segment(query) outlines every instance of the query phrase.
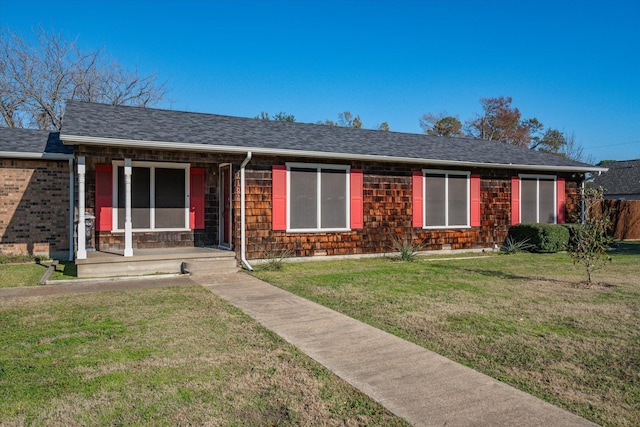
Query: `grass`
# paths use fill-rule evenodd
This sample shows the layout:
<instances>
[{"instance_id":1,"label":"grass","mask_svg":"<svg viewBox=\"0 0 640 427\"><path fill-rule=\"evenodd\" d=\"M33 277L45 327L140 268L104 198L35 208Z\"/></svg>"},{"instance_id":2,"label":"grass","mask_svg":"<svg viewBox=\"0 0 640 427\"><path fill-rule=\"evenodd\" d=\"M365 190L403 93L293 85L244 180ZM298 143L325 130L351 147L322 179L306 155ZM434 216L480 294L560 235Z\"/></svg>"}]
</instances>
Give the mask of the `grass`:
<instances>
[{"instance_id":1,"label":"grass","mask_svg":"<svg viewBox=\"0 0 640 427\"><path fill-rule=\"evenodd\" d=\"M497 255L450 261L442 257L409 263L390 259L371 259L287 264L282 271L263 271L258 267L254 274L264 280L425 347L605 426L640 426L640 268L640 242L622 243L612 254L614 262L595 275L602 284L588 290L576 285L585 279L584 269L573 264L568 254L537 254L521 253L508 256Z\"/></svg>"},{"instance_id":2,"label":"grass","mask_svg":"<svg viewBox=\"0 0 640 427\"><path fill-rule=\"evenodd\" d=\"M0 301L0 425L220 425L235 426L340 425L408 425L236 309L199 286L61 296L57 297L6 299Z\"/></svg>"},{"instance_id":3,"label":"grass","mask_svg":"<svg viewBox=\"0 0 640 427\"><path fill-rule=\"evenodd\" d=\"M33 256L34 255L23 254L0 253L0 265L7 264L36 262L42 259L48 259L47 257Z\"/></svg>"},{"instance_id":4,"label":"grass","mask_svg":"<svg viewBox=\"0 0 640 427\"><path fill-rule=\"evenodd\" d=\"M36 286L48 267L48 263L39 264L32 260L19 264L0 264L0 288L27 286ZM52 280L60 280L73 279L77 277L75 263L68 261L61 261L56 270L50 278Z\"/></svg>"}]
</instances>

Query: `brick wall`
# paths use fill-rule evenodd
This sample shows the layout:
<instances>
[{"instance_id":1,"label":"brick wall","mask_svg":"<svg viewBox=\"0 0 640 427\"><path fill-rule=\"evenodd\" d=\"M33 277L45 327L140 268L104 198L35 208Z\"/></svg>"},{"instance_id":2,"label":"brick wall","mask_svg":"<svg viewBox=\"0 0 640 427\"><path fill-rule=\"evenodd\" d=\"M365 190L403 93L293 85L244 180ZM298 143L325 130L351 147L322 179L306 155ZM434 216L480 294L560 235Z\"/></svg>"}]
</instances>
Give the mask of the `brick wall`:
<instances>
[{"instance_id":1,"label":"brick wall","mask_svg":"<svg viewBox=\"0 0 640 427\"><path fill-rule=\"evenodd\" d=\"M69 166L67 161L51 161L16 159L0 159L0 253L14 253L66 257L69 249Z\"/></svg>"},{"instance_id":2,"label":"brick wall","mask_svg":"<svg viewBox=\"0 0 640 427\"><path fill-rule=\"evenodd\" d=\"M470 173L481 175L481 226L457 230L427 230L412 227L412 201L411 172L422 168L415 165L352 162L351 167L364 170L363 195L364 229L344 232L289 233L271 230L271 164L284 164L292 159L254 158L246 169L246 235L248 259L264 258L267 253L290 249L293 256L336 255L378 253L392 251L395 239L410 238L427 250L482 248L492 247L494 243L501 245L511 224L511 176L526 172L482 169L471 169ZM578 183L568 175L558 175L566 179L566 201L568 222L579 207L577 203ZM239 237L240 216L239 179L236 176L234 193L235 233ZM302 162L306 159L295 159Z\"/></svg>"}]
</instances>

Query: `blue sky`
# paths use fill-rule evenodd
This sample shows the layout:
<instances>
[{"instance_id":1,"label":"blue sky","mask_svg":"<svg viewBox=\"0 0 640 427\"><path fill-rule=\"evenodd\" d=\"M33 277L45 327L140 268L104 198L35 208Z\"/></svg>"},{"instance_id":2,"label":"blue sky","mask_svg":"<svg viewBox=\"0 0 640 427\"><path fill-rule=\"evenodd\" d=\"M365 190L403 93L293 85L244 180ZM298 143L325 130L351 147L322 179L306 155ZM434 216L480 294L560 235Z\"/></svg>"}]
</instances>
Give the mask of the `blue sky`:
<instances>
[{"instance_id":1,"label":"blue sky","mask_svg":"<svg viewBox=\"0 0 640 427\"><path fill-rule=\"evenodd\" d=\"M421 133L417 120L424 112L446 112L465 121L481 111L479 100L484 97L511 96L525 118L536 117L547 126L574 134L592 160L640 158L640 0L476 1L196 1L192 0L82 1L56 1L0 0L0 24L28 38L38 24L75 39L84 49L104 48L125 67L137 67L143 73L154 72L170 86L169 100L160 107L254 118L260 111L292 113L300 123L336 118L345 109L359 115L368 128L387 120L392 131Z\"/></svg>"}]
</instances>

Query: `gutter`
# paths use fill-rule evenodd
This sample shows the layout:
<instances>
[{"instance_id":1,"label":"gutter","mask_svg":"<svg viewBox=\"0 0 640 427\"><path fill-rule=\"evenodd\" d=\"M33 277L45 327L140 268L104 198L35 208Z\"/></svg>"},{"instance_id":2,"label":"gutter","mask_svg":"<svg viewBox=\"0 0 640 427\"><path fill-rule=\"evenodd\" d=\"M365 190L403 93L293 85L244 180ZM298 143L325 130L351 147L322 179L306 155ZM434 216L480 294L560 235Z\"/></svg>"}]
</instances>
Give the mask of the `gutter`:
<instances>
[{"instance_id":1,"label":"gutter","mask_svg":"<svg viewBox=\"0 0 640 427\"><path fill-rule=\"evenodd\" d=\"M246 227L245 220L245 167L250 161L252 157L252 152L248 151L245 158L240 167L240 187L241 193L240 197L241 207L241 225L240 229L241 237L241 261L249 271L253 271L253 268L250 264L246 258L245 225Z\"/></svg>"},{"instance_id":2,"label":"gutter","mask_svg":"<svg viewBox=\"0 0 640 427\"><path fill-rule=\"evenodd\" d=\"M43 160L71 160L75 157L73 154L55 153L46 153L24 152L20 152L0 151L0 158L13 158L20 159Z\"/></svg>"},{"instance_id":3,"label":"gutter","mask_svg":"<svg viewBox=\"0 0 640 427\"><path fill-rule=\"evenodd\" d=\"M266 155L312 157L318 159L333 159L405 163L425 165L426 164L437 166L477 167L530 170L557 172L606 172L608 168L594 167L533 165L519 164L509 164L445 160L363 154L357 154L287 149L276 149L253 147L245 147L188 143L181 143L161 141L138 140L70 135L59 135L65 145L72 145L85 144L92 145L125 146L131 148L162 149L190 151L243 154L249 152Z\"/></svg>"}]
</instances>

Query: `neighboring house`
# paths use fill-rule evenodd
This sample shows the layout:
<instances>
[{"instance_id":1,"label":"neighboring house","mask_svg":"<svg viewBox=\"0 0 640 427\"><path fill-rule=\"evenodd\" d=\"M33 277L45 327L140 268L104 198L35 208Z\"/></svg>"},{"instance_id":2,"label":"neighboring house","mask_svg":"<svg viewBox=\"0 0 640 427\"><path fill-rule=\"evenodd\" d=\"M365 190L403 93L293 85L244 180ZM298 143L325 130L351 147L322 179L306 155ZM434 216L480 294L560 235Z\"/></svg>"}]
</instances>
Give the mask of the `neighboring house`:
<instances>
[{"instance_id":1,"label":"neighboring house","mask_svg":"<svg viewBox=\"0 0 640 427\"><path fill-rule=\"evenodd\" d=\"M640 159L635 160L619 161L613 161L607 162L602 166L608 168L608 171L599 175L594 178L593 185L604 189L605 199L612 200L640 200Z\"/></svg>"},{"instance_id":2,"label":"neighboring house","mask_svg":"<svg viewBox=\"0 0 640 427\"><path fill-rule=\"evenodd\" d=\"M593 179L593 186L604 188L604 194L612 213L613 232L616 240L635 239L640 239L640 159L635 160L606 162L603 166L609 169Z\"/></svg>"},{"instance_id":3,"label":"neighboring house","mask_svg":"<svg viewBox=\"0 0 640 427\"><path fill-rule=\"evenodd\" d=\"M163 248L197 246L218 246L236 251L239 260L263 258L265 253L290 249L293 256L369 254L389 252L394 238L410 237L428 249L459 249L491 247L502 243L511 224L522 222L562 223L579 209L578 194L585 173L605 170L590 165L497 142L283 122L133 107L67 102L61 141L75 148L78 224L84 225L84 211L96 215L95 249L132 256L138 248ZM85 242L77 241L76 258L86 258Z\"/></svg>"},{"instance_id":4,"label":"neighboring house","mask_svg":"<svg viewBox=\"0 0 640 427\"><path fill-rule=\"evenodd\" d=\"M73 260L73 236L70 231L73 227L72 209L70 196L73 192L73 147L62 145L58 133L43 131L22 129L0 128L0 253L12 253L42 255Z\"/></svg>"}]
</instances>

